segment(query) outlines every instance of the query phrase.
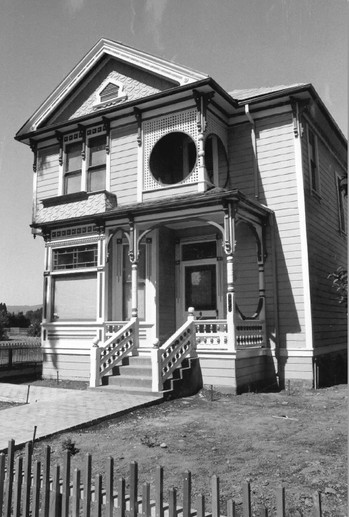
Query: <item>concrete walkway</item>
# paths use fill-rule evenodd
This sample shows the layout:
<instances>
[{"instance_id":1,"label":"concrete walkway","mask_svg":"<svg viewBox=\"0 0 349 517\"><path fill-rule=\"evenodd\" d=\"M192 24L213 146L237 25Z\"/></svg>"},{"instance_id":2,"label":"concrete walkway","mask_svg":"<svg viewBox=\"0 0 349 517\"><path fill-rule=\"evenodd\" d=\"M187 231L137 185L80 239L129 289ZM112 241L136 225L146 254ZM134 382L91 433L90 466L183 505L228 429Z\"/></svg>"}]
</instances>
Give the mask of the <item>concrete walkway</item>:
<instances>
[{"instance_id":1,"label":"concrete walkway","mask_svg":"<svg viewBox=\"0 0 349 517\"><path fill-rule=\"evenodd\" d=\"M24 405L11 408L0 411L0 452L7 449L9 440L14 438L16 445L24 444L33 439L34 426L37 426L36 437L41 439L62 431L66 431L100 421L109 417L128 412L133 409L158 403L162 399L150 395L106 392L89 390L78 390L30 386L29 391L27 385L20 385L0 383L0 401L24 402Z\"/></svg>"}]
</instances>

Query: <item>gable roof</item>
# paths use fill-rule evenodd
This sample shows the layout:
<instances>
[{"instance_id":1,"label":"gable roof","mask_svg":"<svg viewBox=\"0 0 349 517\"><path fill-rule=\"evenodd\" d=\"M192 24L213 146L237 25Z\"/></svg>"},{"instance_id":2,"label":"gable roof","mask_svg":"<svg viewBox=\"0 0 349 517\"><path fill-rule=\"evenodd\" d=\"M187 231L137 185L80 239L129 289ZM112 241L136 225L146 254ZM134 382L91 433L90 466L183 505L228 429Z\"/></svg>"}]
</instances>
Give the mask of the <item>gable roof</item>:
<instances>
[{"instance_id":1,"label":"gable roof","mask_svg":"<svg viewBox=\"0 0 349 517\"><path fill-rule=\"evenodd\" d=\"M297 89L297 88L306 86L308 83L296 83L291 85L279 85L275 86L254 88L246 89L236 89L229 92L229 94L235 99L239 101L243 101L261 96L272 93L287 93L291 90Z\"/></svg>"},{"instance_id":2,"label":"gable roof","mask_svg":"<svg viewBox=\"0 0 349 517\"><path fill-rule=\"evenodd\" d=\"M135 49L121 43L102 38L94 46L83 58L57 87L27 121L18 132L16 136L20 136L29 132L34 131L50 116L57 107L72 91L101 59L107 56L111 57L160 77L167 79L173 83L173 86L180 86L192 83L207 78L207 75L189 68Z\"/></svg>"}]
</instances>

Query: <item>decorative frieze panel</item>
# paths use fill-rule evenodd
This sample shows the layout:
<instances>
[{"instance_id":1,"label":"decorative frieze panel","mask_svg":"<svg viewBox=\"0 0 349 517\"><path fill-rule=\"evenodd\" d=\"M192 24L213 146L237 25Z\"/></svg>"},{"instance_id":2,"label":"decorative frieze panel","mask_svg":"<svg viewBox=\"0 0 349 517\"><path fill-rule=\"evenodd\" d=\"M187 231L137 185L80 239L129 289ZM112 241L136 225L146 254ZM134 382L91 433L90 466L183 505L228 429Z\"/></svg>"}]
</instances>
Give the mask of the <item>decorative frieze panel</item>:
<instances>
[{"instance_id":1,"label":"decorative frieze panel","mask_svg":"<svg viewBox=\"0 0 349 517\"><path fill-rule=\"evenodd\" d=\"M104 192L87 194L81 199L74 199L70 201L68 196L65 203L62 202L62 199L58 199L56 204L53 199L51 203L47 203L47 199L39 203L39 208L36 215L35 223L39 224L62 220L75 218L90 215L94 215L106 212L115 208L117 204L116 196L110 193Z\"/></svg>"},{"instance_id":2,"label":"decorative frieze panel","mask_svg":"<svg viewBox=\"0 0 349 517\"><path fill-rule=\"evenodd\" d=\"M159 117L143 122L144 146L144 183L143 187L144 191L148 191L167 187L169 185L164 185L155 179L150 170L149 162L151 153L156 143L164 136L170 133L177 132L183 132L189 135L197 145L198 135L198 130L196 121L197 113L195 109L192 109ZM198 160L191 173L182 181L178 184L188 184L198 182Z\"/></svg>"}]
</instances>

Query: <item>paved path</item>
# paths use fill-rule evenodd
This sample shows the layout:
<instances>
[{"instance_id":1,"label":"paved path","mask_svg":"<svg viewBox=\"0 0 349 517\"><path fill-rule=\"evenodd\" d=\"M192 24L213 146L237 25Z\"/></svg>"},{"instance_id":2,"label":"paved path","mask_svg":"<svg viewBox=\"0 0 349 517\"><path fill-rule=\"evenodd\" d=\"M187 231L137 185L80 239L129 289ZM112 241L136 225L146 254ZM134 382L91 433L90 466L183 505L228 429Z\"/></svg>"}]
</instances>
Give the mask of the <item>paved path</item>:
<instances>
[{"instance_id":1,"label":"paved path","mask_svg":"<svg viewBox=\"0 0 349 517\"><path fill-rule=\"evenodd\" d=\"M95 392L91 390L77 390L31 386L28 394L28 386L0 383L0 401L9 401L22 402L26 405L18 406L0 411L0 452L7 448L9 439L14 439L17 446L33 439L34 426L37 426L36 438L43 438L61 431L69 430L108 418L131 410L138 407L157 403L159 399L146 395L107 392L103 391Z\"/></svg>"}]
</instances>

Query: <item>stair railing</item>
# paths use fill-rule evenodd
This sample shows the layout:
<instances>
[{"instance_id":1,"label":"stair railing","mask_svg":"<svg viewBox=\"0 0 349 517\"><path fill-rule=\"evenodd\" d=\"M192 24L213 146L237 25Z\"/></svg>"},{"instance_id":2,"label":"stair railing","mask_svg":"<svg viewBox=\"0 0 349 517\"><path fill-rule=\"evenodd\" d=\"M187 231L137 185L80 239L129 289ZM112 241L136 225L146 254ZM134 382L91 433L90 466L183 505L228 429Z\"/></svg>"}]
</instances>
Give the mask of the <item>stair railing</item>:
<instances>
[{"instance_id":1,"label":"stair railing","mask_svg":"<svg viewBox=\"0 0 349 517\"><path fill-rule=\"evenodd\" d=\"M152 392L158 392L162 391L166 380L171 376L175 369L179 367L185 358L190 357L196 357L196 341L194 317L194 308L190 307L188 310L188 317L186 322L160 347L158 339L154 344L151 352L152 368Z\"/></svg>"},{"instance_id":2,"label":"stair railing","mask_svg":"<svg viewBox=\"0 0 349 517\"><path fill-rule=\"evenodd\" d=\"M120 365L123 359L128 356L138 348L139 323L138 322L138 318L132 318L124 326L111 335L111 337L107 339L105 343L101 345L98 338L95 339L91 348L90 361L91 359L90 370L90 387L96 387L102 385L102 378L112 370L115 366Z\"/></svg>"}]
</instances>

